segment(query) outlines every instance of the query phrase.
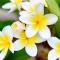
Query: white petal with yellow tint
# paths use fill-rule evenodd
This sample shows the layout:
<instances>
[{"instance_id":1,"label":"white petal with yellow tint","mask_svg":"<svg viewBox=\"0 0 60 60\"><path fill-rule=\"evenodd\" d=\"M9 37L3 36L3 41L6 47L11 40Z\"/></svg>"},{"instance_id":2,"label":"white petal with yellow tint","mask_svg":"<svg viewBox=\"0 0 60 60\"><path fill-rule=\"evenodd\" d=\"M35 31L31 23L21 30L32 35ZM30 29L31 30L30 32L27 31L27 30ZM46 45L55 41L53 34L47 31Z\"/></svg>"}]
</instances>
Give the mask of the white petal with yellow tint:
<instances>
[{"instance_id":1,"label":"white petal with yellow tint","mask_svg":"<svg viewBox=\"0 0 60 60\"><path fill-rule=\"evenodd\" d=\"M47 14L45 15L48 21L48 24L47 25L55 24L57 22L58 18L56 15L52 14Z\"/></svg>"},{"instance_id":2,"label":"white petal with yellow tint","mask_svg":"<svg viewBox=\"0 0 60 60\"><path fill-rule=\"evenodd\" d=\"M24 45L21 44L20 40L16 40L13 45L14 45L14 50L17 51L18 51L24 48Z\"/></svg>"},{"instance_id":3,"label":"white petal with yellow tint","mask_svg":"<svg viewBox=\"0 0 60 60\"><path fill-rule=\"evenodd\" d=\"M43 3L44 0L30 0L30 2L37 3Z\"/></svg>"},{"instance_id":4,"label":"white petal with yellow tint","mask_svg":"<svg viewBox=\"0 0 60 60\"><path fill-rule=\"evenodd\" d=\"M40 36L44 39L49 39L51 37L51 33L48 27L45 27L45 28L41 30L40 28L39 32Z\"/></svg>"},{"instance_id":5,"label":"white petal with yellow tint","mask_svg":"<svg viewBox=\"0 0 60 60\"><path fill-rule=\"evenodd\" d=\"M39 37L36 41L36 43L41 43L47 40L42 38L41 38L39 34Z\"/></svg>"},{"instance_id":6,"label":"white petal with yellow tint","mask_svg":"<svg viewBox=\"0 0 60 60\"><path fill-rule=\"evenodd\" d=\"M14 47L13 43L10 45L13 45L9 48L12 53L14 53Z\"/></svg>"},{"instance_id":7,"label":"white petal with yellow tint","mask_svg":"<svg viewBox=\"0 0 60 60\"><path fill-rule=\"evenodd\" d=\"M46 6L44 7L47 7L47 4L45 0L30 0L30 2L36 3L40 3Z\"/></svg>"},{"instance_id":8,"label":"white petal with yellow tint","mask_svg":"<svg viewBox=\"0 0 60 60\"><path fill-rule=\"evenodd\" d=\"M38 4L35 10L37 12L42 12L40 13L44 14L44 5L40 4Z\"/></svg>"},{"instance_id":9,"label":"white petal with yellow tint","mask_svg":"<svg viewBox=\"0 0 60 60\"><path fill-rule=\"evenodd\" d=\"M12 3L7 3L3 5L2 8L6 9L10 9L12 5Z\"/></svg>"},{"instance_id":10,"label":"white petal with yellow tint","mask_svg":"<svg viewBox=\"0 0 60 60\"><path fill-rule=\"evenodd\" d=\"M11 26L13 31L13 36L17 38L19 37L18 34L23 30L25 30L25 24L24 24L19 21L14 22ZM17 31L18 31L18 32L17 33Z\"/></svg>"},{"instance_id":11,"label":"white petal with yellow tint","mask_svg":"<svg viewBox=\"0 0 60 60\"><path fill-rule=\"evenodd\" d=\"M60 40L59 39L55 37L52 37L47 40L49 45L53 48L55 48L56 43L60 42Z\"/></svg>"},{"instance_id":12,"label":"white petal with yellow tint","mask_svg":"<svg viewBox=\"0 0 60 60\"><path fill-rule=\"evenodd\" d=\"M20 31L25 29L25 25L19 21L15 21L17 22L14 22L11 26L13 30L19 30Z\"/></svg>"},{"instance_id":13,"label":"white petal with yellow tint","mask_svg":"<svg viewBox=\"0 0 60 60\"><path fill-rule=\"evenodd\" d=\"M37 46L35 45L31 46L29 46L25 47L26 52L29 56L33 56L33 57L37 55Z\"/></svg>"},{"instance_id":14,"label":"white petal with yellow tint","mask_svg":"<svg viewBox=\"0 0 60 60\"><path fill-rule=\"evenodd\" d=\"M48 60L55 60L60 57L56 54L54 49L52 50L48 53Z\"/></svg>"},{"instance_id":15,"label":"white petal with yellow tint","mask_svg":"<svg viewBox=\"0 0 60 60\"><path fill-rule=\"evenodd\" d=\"M38 31L37 27L35 30L34 27L30 26L27 26L26 31L26 36L29 38L35 35L35 33L36 35Z\"/></svg>"},{"instance_id":16,"label":"white petal with yellow tint","mask_svg":"<svg viewBox=\"0 0 60 60\"><path fill-rule=\"evenodd\" d=\"M14 0L9 0L13 3L16 1Z\"/></svg>"},{"instance_id":17,"label":"white petal with yellow tint","mask_svg":"<svg viewBox=\"0 0 60 60\"><path fill-rule=\"evenodd\" d=\"M21 15L19 18L20 21L26 24L30 24L29 17L31 16L27 11L23 11L20 13Z\"/></svg>"},{"instance_id":18,"label":"white petal with yellow tint","mask_svg":"<svg viewBox=\"0 0 60 60\"><path fill-rule=\"evenodd\" d=\"M7 12L9 13L13 12L16 8L16 6L12 6L12 8Z\"/></svg>"},{"instance_id":19,"label":"white petal with yellow tint","mask_svg":"<svg viewBox=\"0 0 60 60\"><path fill-rule=\"evenodd\" d=\"M0 54L0 60L3 60L5 57L7 53L8 49L7 48L3 50L2 50Z\"/></svg>"},{"instance_id":20,"label":"white petal with yellow tint","mask_svg":"<svg viewBox=\"0 0 60 60\"><path fill-rule=\"evenodd\" d=\"M9 36L11 41L13 38L13 32L11 26L7 26L3 28L2 33L7 33Z\"/></svg>"},{"instance_id":21,"label":"white petal with yellow tint","mask_svg":"<svg viewBox=\"0 0 60 60\"><path fill-rule=\"evenodd\" d=\"M22 4L22 8L29 12L29 7L31 6L30 2L23 2Z\"/></svg>"}]
</instances>

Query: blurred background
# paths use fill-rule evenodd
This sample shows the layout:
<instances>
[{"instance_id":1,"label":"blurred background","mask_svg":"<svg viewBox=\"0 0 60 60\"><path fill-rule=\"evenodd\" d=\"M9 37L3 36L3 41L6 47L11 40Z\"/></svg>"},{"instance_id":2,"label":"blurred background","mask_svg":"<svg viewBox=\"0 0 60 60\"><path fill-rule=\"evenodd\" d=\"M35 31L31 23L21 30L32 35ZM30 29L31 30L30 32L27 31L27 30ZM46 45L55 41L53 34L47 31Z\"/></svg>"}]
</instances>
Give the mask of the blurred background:
<instances>
[{"instance_id":1,"label":"blurred background","mask_svg":"<svg viewBox=\"0 0 60 60\"><path fill-rule=\"evenodd\" d=\"M51 47L49 47L48 43L46 41L40 44L36 44L38 48L38 53L36 57L31 57L26 54L25 49L22 50L14 53L13 55L10 51L8 51L7 55L4 60L47 60L48 52L51 50ZM59 21L57 22L58 23L52 26L49 26L52 32L52 36L57 36L58 38L60 38L60 23L59 22L60 22L60 0L46 0L47 4L51 7L48 9L45 7L45 13L50 13L51 12L55 14L59 17ZM19 15L17 10L15 12L11 13L9 15L8 10L4 10L4 9L2 9L2 5L10 1L9 0L0 0L0 30L2 30L4 26L4 27L8 25L11 25L13 22L18 20L18 17ZM56 2L54 3L54 2ZM55 4L55 3L57 3ZM51 9L49 10L49 9ZM53 4L52 3L53 3ZM52 4L52 5L51 5ZM56 6L55 6L56 5Z\"/></svg>"}]
</instances>

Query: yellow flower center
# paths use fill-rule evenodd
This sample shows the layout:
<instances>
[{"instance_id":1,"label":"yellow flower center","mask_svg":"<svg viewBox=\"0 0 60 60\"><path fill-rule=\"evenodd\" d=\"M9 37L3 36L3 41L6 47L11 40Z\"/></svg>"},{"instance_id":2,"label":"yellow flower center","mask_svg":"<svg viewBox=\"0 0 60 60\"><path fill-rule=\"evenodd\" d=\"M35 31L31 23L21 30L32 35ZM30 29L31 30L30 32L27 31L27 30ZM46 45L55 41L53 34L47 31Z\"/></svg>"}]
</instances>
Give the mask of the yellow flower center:
<instances>
[{"instance_id":1,"label":"yellow flower center","mask_svg":"<svg viewBox=\"0 0 60 60\"><path fill-rule=\"evenodd\" d=\"M37 13L31 17L30 18L30 23L31 21L33 28L34 26L34 29L38 28L39 29L44 29L45 26L48 22L46 17L44 16L39 12Z\"/></svg>"},{"instance_id":2,"label":"yellow flower center","mask_svg":"<svg viewBox=\"0 0 60 60\"><path fill-rule=\"evenodd\" d=\"M56 49L56 54L60 55L60 42L59 42L55 45L56 47L55 46Z\"/></svg>"},{"instance_id":3,"label":"yellow flower center","mask_svg":"<svg viewBox=\"0 0 60 60\"><path fill-rule=\"evenodd\" d=\"M0 36L0 48L5 49L6 48L10 48L11 46L10 38L8 34L4 34L3 36Z\"/></svg>"},{"instance_id":4,"label":"yellow flower center","mask_svg":"<svg viewBox=\"0 0 60 60\"><path fill-rule=\"evenodd\" d=\"M19 4L23 1L21 0L15 0L16 5L17 4Z\"/></svg>"},{"instance_id":5,"label":"yellow flower center","mask_svg":"<svg viewBox=\"0 0 60 60\"><path fill-rule=\"evenodd\" d=\"M38 39L38 35L32 36L34 37L28 38L26 36L25 31L21 31L23 32L20 32L20 42L24 45L28 46L32 46L37 40Z\"/></svg>"}]
</instances>

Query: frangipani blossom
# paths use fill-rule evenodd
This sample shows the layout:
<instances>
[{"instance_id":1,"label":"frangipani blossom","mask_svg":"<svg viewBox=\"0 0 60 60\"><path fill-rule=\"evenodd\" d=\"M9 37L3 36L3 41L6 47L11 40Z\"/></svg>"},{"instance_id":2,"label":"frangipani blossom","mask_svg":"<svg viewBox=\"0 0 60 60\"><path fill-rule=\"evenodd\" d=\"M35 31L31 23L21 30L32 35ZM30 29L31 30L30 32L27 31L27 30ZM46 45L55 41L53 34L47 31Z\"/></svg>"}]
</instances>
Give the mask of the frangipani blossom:
<instances>
[{"instance_id":1,"label":"frangipani blossom","mask_svg":"<svg viewBox=\"0 0 60 60\"><path fill-rule=\"evenodd\" d=\"M48 41L48 43L53 49L49 52L48 56L48 60L55 60L60 58L60 40L59 39L55 37L51 37Z\"/></svg>"},{"instance_id":2,"label":"frangipani blossom","mask_svg":"<svg viewBox=\"0 0 60 60\"><path fill-rule=\"evenodd\" d=\"M11 26L11 27L13 31L13 35L14 37L18 37L17 34L18 34L23 30L25 30L25 25L19 21L14 22Z\"/></svg>"},{"instance_id":3,"label":"frangipani blossom","mask_svg":"<svg viewBox=\"0 0 60 60\"><path fill-rule=\"evenodd\" d=\"M9 13L10 12L11 12L17 9L20 11L22 2L24 0L9 0L11 1L7 3L2 6L2 8L6 9L10 9Z\"/></svg>"},{"instance_id":4,"label":"frangipani blossom","mask_svg":"<svg viewBox=\"0 0 60 60\"><path fill-rule=\"evenodd\" d=\"M26 35L28 38L33 36L37 33L39 33L42 38L46 39L50 38L51 34L51 33L47 25L51 25L57 22L58 18L56 15L52 14L48 14L44 15L44 11L43 8L44 8L42 4L39 4L36 9L35 11L36 12L32 14L26 11L24 11L20 12L20 15L19 20L24 23L27 24L26 31Z\"/></svg>"},{"instance_id":5,"label":"frangipani blossom","mask_svg":"<svg viewBox=\"0 0 60 60\"><path fill-rule=\"evenodd\" d=\"M51 37L48 41L48 43L53 49L49 52L48 56L48 60L55 60L59 58L60 58L60 40L59 39L55 37Z\"/></svg>"},{"instance_id":6,"label":"frangipani blossom","mask_svg":"<svg viewBox=\"0 0 60 60\"><path fill-rule=\"evenodd\" d=\"M37 33L35 36L34 36L30 38L27 37L25 33L25 31L21 31L18 35L19 36L18 41L17 39L14 43L14 50L17 51L18 51L24 48L25 46L26 53L30 56L36 56L37 54L37 45L36 47L35 43L40 43L44 41L46 41L41 38L40 37Z\"/></svg>"},{"instance_id":7,"label":"frangipani blossom","mask_svg":"<svg viewBox=\"0 0 60 60\"><path fill-rule=\"evenodd\" d=\"M38 5L42 3L39 3L42 1L40 0L32 0L29 2L23 2L22 4L22 8L27 11L31 13L34 13ZM43 3L40 7L40 9L41 7L43 12L44 8L42 8L42 5L44 6Z\"/></svg>"},{"instance_id":8,"label":"frangipani blossom","mask_svg":"<svg viewBox=\"0 0 60 60\"><path fill-rule=\"evenodd\" d=\"M0 55L0 59L3 60L5 57L8 51L8 49L13 53L14 53L14 49L12 41L13 37L12 30L10 26L7 26L3 28L2 33L0 30L0 52L1 50Z\"/></svg>"},{"instance_id":9,"label":"frangipani blossom","mask_svg":"<svg viewBox=\"0 0 60 60\"><path fill-rule=\"evenodd\" d=\"M40 3L46 6L44 7L47 7L47 4L45 0L30 0L31 2L36 3Z\"/></svg>"}]
</instances>

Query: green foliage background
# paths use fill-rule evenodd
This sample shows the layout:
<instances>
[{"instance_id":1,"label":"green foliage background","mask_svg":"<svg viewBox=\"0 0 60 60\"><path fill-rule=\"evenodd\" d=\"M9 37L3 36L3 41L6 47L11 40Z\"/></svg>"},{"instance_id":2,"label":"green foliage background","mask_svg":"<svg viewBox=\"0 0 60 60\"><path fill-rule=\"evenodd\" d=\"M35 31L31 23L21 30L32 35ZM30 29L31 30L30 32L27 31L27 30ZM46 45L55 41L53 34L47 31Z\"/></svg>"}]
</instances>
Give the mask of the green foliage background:
<instances>
[{"instance_id":1,"label":"green foliage background","mask_svg":"<svg viewBox=\"0 0 60 60\"><path fill-rule=\"evenodd\" d=\"M48 10L53 13L57 15L59 18L58 22L54 25L52 27L54 28L51 28L52 32L52 35L56 36L60 38L60 0L46 0L47 3L49 7ZM9 50L8 53L5 59L3 60L27 60L29 57L26 53L24 49L22 50L17 52L16 51L13 55ZM4 21L0 21L0 30L4 29L2 28L8 25L10 25L14 22L11 20L6 20ZM8 0L0 0L0 9L2 5L10 1ZM46 10L46 12L47 12L47 11Z\"/></svg>"}]
</instances>

